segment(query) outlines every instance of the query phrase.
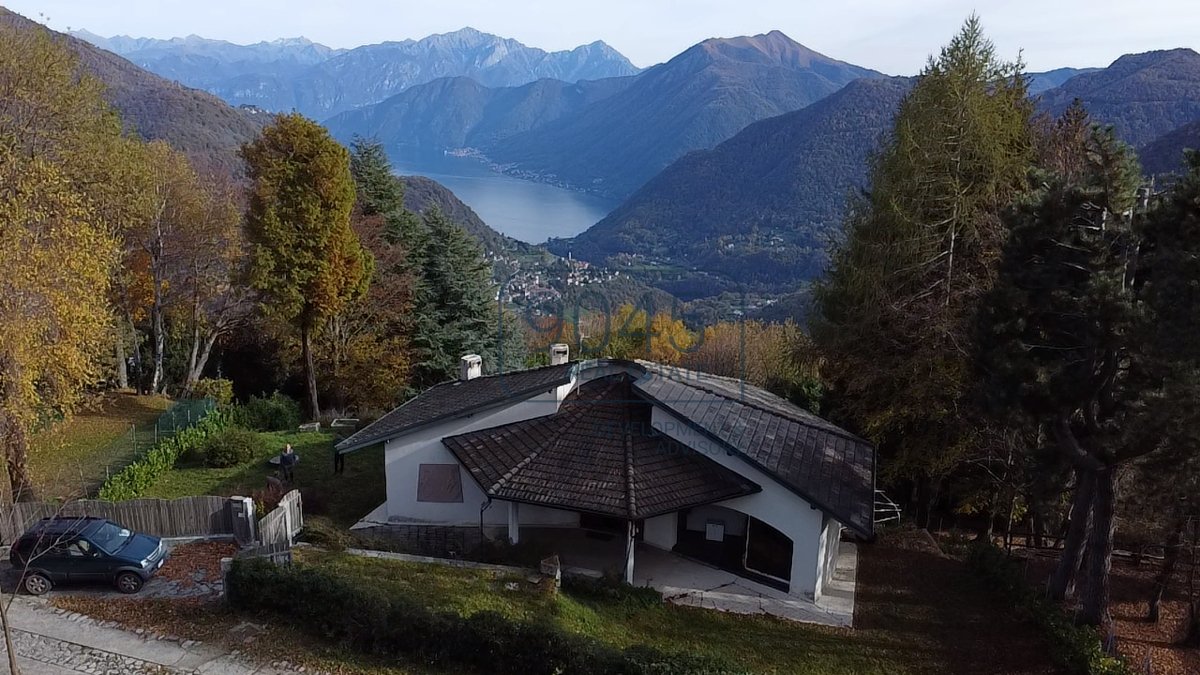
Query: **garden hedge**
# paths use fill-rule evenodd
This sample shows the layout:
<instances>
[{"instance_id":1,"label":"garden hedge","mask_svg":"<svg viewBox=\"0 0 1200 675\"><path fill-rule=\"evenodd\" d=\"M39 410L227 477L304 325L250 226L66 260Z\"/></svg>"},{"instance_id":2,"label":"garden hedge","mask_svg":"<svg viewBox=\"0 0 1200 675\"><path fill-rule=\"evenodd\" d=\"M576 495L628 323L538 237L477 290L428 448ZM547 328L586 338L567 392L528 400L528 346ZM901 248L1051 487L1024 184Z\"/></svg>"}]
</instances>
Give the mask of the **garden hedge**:
<instances>
[{"instance_id":1,"label":"garden hedge","mask_svg":"<svg viewBox=\"0 0 1200 675\"><path fill-rule=\"evenodd\" d=\"M453 613L433 611L402 596L386 595L374 588L367 588L314 567L298 565L280 567L262 559L236 560L226 582L227 598L236 609L270 612L277 618L363 653L397 656L443 668L464 668L491 675L743 675L747 671L710 658L666 653L646 646L619 650L583 635L568 632L549 623L509 619L496 612L485 611L466 617Z\"/></svg>"},{"instance_id":2,"label":"garden hedge","mask_svg":"<svg viewBox=\"0 0 1200 675\"><path fill-rule=\"evenodd\" d=\"M192 426L178 431L170 437L162 439L152 448L118 473L111 475L99 490L98 498L109 501L121 501L137 498L148 489L163 475L172 470L181 456L188 452L199 451L210 437L220 433L229 426L229 414L223 411L213 411Z\"/></svg>"}]
</instances>

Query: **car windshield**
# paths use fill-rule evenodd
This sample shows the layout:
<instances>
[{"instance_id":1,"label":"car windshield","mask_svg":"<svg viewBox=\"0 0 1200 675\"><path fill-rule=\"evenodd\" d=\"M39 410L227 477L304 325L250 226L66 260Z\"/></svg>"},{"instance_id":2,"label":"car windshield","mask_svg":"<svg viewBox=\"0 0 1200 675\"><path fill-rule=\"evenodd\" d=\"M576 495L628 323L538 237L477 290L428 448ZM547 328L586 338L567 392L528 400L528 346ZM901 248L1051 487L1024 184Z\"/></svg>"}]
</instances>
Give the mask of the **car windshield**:
<instances>
[{"instance_id":1,"label":"car windshield","mask_svg":"<svg viewBox=\"0 0 1200 675\"><path fill-rule=\"evenodd\" d=\"M132 535L130 531L115 524L110 522L106 522L98 527L90 536L92 542L106 552L111 554L117 550L127 542Z\"/></svg>"}]
</instances>

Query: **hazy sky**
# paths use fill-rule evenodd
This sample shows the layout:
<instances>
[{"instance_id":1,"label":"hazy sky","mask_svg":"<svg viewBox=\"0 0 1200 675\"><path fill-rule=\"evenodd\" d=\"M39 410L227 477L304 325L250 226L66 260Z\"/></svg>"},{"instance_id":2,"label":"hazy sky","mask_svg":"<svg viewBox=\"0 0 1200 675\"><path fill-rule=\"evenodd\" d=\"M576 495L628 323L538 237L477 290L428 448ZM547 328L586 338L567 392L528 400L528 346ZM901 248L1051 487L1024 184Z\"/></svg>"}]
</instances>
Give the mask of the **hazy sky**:
<instances>
[{"instance_id":1,"label":"hazy sky","mask_svg":"<svg viewBox=\"0 0 1200 675\"><path fill-rule=\"evenodd\" d=\"M1041 70L1064 66L1104 66L1123 53L1183 46L1200 47L1200 11L1195 0L615 0L584 2L577 0L7 0L4 5L33 19L44 13L50 27L59 30L84 28L105 36L120 34L165 38L193 34L243 43L301 35L337 48L421 36L470 26L549 50L563 49L600 39L614 46L641 67L661 62L704 38L754 34L778 29L807 46L833 57L892 74L911 74L919 70L926 57L946 41L973 10L980 14L987 30L1004 56L1013 57L1021 50L1030 69Z\"/></svg>"}]
</instances>

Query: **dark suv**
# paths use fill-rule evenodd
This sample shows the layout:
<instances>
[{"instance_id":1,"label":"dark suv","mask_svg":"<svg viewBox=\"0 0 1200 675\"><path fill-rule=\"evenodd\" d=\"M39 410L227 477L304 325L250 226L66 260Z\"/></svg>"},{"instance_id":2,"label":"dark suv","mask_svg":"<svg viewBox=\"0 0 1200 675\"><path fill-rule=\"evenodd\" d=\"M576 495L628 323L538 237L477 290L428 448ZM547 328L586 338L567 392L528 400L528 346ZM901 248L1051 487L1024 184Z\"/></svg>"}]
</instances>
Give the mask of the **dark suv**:
<instances>
[{"instance_id":1,"label":"dark suv","mask_svg":"<svg viewBox=\"0 0 1200 675\"><path fill-rule=\"evenodd\" d=\"M42 519L35 524L10 548L10 561L17 573L24 572L23 587L29 594L38 595L45 593L55 584L66 582L110 582L123 593L134 593L140 590L143 584L159 570L168 558L166 547L159 538L133 532L110 520L92 517L57 517Z\"/></svg>"}]
</instances>

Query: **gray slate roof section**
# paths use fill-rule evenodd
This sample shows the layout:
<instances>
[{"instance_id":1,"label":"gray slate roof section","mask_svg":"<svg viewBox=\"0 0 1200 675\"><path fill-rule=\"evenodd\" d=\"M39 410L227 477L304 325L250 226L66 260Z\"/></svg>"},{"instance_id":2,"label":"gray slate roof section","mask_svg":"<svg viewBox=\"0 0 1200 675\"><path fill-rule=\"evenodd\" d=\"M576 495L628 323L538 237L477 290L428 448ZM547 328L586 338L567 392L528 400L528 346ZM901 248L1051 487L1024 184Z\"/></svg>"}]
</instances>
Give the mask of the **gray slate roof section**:
<instances>
[{"instance_id":1,"label":"gray slate roof section","mask_svg":"<svg viewBox=\"0 0 1200 675\"><path fill-rule=\"evenodd\" d=\"M873 537L874 471L875 451L868 442L770 393L737 380L643 361L639 363L647 373L635 382L634 389L674 413L693 427L734 450L817 507L863 536Z\"/></svg>"},{"instance_id":2,"label":"gray slate roof section","mask_svg":"<svg viewBox=\"0 0 1200 675\"><path fill-rule=\"evenodd\" d=\"M340 454L360 449L441 420L457 417L507 401L525 398L540 392L547 392L571 380L574 362L475 378L471 380L453 380L434 386L337 444L336 449Z\"/></svg>"}]
</instances>

